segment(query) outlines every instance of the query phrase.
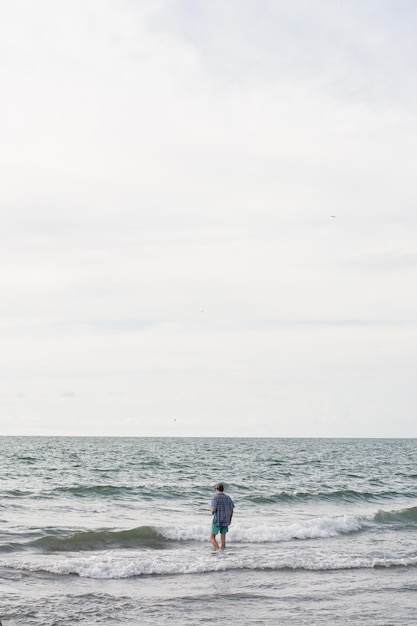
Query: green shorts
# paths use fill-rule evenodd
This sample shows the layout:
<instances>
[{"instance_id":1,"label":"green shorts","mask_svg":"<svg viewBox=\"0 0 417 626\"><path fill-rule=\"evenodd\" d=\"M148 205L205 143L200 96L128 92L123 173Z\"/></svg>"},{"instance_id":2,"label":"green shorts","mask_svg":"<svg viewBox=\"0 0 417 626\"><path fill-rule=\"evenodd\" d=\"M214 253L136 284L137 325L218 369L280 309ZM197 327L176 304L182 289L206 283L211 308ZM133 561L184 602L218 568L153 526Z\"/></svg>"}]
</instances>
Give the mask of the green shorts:
<instances>
[{"instance_id":1,"label":"green shorts","mask_svg":"<svg viewBox=\"0 0 417 626\"><path fill-rule=\"evenodd\" d=\"M217 533L224 534L228 532L228 526L224 526L220 527L216 525L214 521L212 523L211 533L214 535L215 535L219 534Z\"/></svg>"}]
</instances>

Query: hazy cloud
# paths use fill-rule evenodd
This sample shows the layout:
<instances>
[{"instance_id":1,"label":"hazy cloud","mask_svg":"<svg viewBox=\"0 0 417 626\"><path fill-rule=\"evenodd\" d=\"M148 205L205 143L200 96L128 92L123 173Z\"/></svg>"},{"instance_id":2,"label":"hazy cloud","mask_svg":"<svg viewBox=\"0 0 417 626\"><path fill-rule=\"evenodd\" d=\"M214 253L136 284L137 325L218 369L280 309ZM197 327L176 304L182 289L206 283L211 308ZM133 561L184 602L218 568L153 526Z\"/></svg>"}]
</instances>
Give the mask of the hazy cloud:
<instances>
[{"instance_id":1,"label":"hazy cloud","mask_svg":"<svg viewBox=\"0 0 417 626\"><path fill-rule=\"evenodd\" d=\"M309 2L305 0L181 1L32 1L3 1L0 10L0 78L2 82L0 166L2 170L0 253L0 358L2 414L16 419L0 421L3 432L75 434L417 436L414 416L417 301L412 288L416 278L415 155L417 89L412 79L417 63L414 28L417 10L414 2ZM74 393L71 404L62 402L63 393Z\"/></svg>"}]
</instances>

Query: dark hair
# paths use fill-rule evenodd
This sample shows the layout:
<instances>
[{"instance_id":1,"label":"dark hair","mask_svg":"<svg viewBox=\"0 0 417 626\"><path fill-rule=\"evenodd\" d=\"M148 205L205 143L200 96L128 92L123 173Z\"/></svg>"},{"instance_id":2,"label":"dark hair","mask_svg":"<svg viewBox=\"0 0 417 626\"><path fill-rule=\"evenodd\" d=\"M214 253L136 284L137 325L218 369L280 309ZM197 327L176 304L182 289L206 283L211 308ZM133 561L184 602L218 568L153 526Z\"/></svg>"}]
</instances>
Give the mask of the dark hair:
<instances>
[{"instance_id":1,"label":"dark hair","mask_svg":"<svg viewBox=\"0 0 417 626\"><path fill-rule=\"evenodd\" d=\"M222 483L218 483L215 485L215 489L222 492L224 491L224 485Z\"/></svg>"}]
</instances>

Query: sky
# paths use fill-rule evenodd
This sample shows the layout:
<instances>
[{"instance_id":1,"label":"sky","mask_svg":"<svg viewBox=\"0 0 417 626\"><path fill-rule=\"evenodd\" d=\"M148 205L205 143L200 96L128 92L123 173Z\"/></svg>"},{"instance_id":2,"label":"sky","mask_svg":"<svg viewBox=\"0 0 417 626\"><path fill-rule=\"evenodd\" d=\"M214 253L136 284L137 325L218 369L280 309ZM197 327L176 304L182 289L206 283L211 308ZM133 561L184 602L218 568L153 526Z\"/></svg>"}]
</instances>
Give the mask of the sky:
<instances>
[{"instance_id":1,"label":"sky","mask_svg":"<svg viewBox=\"0 0 417 626\"><path fill-rule=\"evenodd\" d=\"M417 189L416 185L417 111L417 4L412 0L19 0L2 0L0 7L0 226L0 435L328 437L417 437Z\"/></svg>"}]
</instances>

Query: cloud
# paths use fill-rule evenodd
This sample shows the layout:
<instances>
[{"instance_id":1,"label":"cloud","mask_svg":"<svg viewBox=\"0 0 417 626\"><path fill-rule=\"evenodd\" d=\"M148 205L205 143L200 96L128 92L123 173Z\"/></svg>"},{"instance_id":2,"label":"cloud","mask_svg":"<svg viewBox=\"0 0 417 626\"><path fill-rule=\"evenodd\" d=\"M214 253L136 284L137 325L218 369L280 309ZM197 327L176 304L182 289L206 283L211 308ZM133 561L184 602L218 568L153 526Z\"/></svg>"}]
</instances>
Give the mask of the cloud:
<instances>
[{"instance_id":1,"label":"cloud","mask_svg":"<svg viewBox=\"0 0 417 626\"><path fill-rule=\"evenodd\" d=\"M0 7L2 103L2 228L0 234L1 345L0 366L6 391L28 390L26 398L7 398L7 414L38 414L43 432L96 432L116 434L121 423L129 434L214 434L224 423L227 434L243 433L241 424L247 420L246 434L373 434L362 426L362 410L369 412L369 424L384 422L384 433L409 433L414 400L409 373L415 342L416 299L410 287L415 281L416 236L414 168L415 88L414 3L402 2L400 10L389 2L311 3L300 0L279 2L114 2L92 0L55 3L18 1ZM390 429L397 402L404 415L403 425ZM56 405L64 390L77 390L73 402Z\"/></svg>"}]
</instances>

